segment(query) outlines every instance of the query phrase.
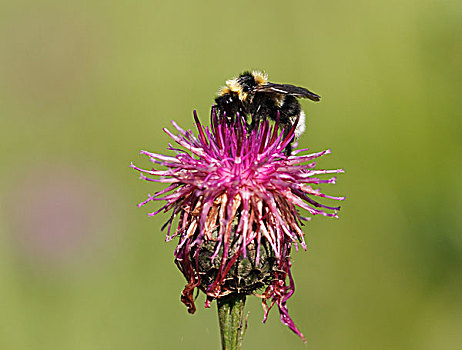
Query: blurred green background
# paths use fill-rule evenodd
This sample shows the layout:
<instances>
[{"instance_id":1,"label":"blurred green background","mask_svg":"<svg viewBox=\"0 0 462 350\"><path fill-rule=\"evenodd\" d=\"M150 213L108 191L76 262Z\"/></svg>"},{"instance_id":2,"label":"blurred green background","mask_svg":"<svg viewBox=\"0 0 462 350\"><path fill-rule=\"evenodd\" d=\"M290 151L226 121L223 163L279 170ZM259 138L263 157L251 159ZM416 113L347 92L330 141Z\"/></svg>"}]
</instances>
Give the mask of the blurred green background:
<instances>
[{"instance_id":1,"label":"blurred green background","mask_svg":"<svg viewBox=\"0 0 462 350\"><path fill-rule=\"evenodd\" d=\"M302 101L308 116L308 128L299 145L317 151L332 147L333 153L317 162L321 168L346 168L337 185L323 187L328 194L347 196L338 220L316 217L305 229L310 249L294 253L295 294L289 302L291 314L309 342L306 346L280 322L277 309L272 310L267 325L260 324L263 315L258 298L249 298L247 309L251 312L243 349L457 349L462 349L462 187L461 183L462 3L458 1L415 0L403 1L261 1L208 2L114 1L30 1L2 2L0 17L0 202L0 349L219 349L216 308L203 309L203 296L199 297L197 313L191 317L178 299L185 282L173 262L174 242L165 243L160 227L167 217L147 218L146 213L155 209L155 205L138 209L136 204L161 187L140 181L136 172L129 168L130 160L147 167L148 161L138 155L140 148L163 153L170 139L162 131L174 119L185 128L192 128L192 109L206 122L214 94L225 80L248 68L268 70L271 81L303 85L324 97L320 104Z\"/></svg>"}]
</instances>

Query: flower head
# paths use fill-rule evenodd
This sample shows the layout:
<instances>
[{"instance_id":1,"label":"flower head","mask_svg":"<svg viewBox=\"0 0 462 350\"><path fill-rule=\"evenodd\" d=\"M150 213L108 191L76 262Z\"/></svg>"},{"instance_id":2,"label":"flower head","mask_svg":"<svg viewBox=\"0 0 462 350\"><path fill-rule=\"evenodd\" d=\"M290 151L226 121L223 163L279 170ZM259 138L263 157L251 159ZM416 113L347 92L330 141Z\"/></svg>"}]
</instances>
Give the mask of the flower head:
<instances>
[{"instance_id":1,"label":"flower head","mask_svg":"<svg viewBox=\"0 0 462 350\"><path fill-rule=\"evenodd\" d=\"M319 203L315 197L341 200L345 198L325 195L313 186L325 183L335 184L335 177L321 180L318 175L339 173L343 170L316 170L314 160L331 150L299 156L304 150L293 151L291 155L285 155L285 149L294 136L294 127L285 138L284 133L279 131L279 122L272 125L266 119L251 130L247 129L245 120L238 117L230 120L212 115L212 126L203 128L194 112L198 135L185 131L172 122L179 134L164 130L182 149L178 149L170 145L169 149L175 152L175 157L142 151L153 163L163 166L164 170L133 168L139 171L142 179L169 184L166 188L148 197L140 206L152 201L165 201L163 207L148 215L152 216L162 211L171 213L167 224L167 242L178 236L178 244L175 251L175 262L188 281L181 298L192 314L195 310L193 291L197 287L207 295L206 308L212 300L234 293L253 294L259 289L266 288L261 296L265 312L264 321L273 305L278 304L282 322L298 335L304 338L288 314L287 301L294 292L295 287L291 272L290 252L293 245L306 248L302 226L313 215L336 217L339 207L329 207ZM172 225L177 216L178 223L172 232ZM309 216L302 216L300 209L306 212Z\"/></svg>"}]
</instances>

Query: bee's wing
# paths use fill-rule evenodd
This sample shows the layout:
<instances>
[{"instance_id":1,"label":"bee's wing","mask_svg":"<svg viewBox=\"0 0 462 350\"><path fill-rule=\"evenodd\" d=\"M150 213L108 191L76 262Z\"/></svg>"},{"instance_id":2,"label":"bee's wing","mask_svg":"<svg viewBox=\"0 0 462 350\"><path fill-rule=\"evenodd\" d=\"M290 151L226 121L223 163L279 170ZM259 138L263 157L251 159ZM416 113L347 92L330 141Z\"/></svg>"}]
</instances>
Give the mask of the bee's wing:
<instances>
[{"instance_id":1,"label":"bee's wing","mask_svg":"<svg viewBox=\"0 0 462 350\"><path fill-rule=\"evenodd\" d=\"M320 101L320 96L304 88L291 85L287 84L282 84L268 83L263 85L259 85L256 89L257 92L270 92L287 95L291 95L298 98L307 98L314 101Z\"/></svg>"}]
</instances>

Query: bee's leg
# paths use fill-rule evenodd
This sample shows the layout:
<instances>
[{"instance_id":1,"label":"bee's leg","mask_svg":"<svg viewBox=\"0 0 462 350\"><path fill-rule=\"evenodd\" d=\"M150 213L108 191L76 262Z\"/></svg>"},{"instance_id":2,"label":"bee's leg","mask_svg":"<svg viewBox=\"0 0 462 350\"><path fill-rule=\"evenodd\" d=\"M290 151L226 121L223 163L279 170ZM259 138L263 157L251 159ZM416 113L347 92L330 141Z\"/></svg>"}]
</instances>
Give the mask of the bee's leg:
<instances>
[{"instance_id":1,"label":"bee's leg","mask_svg":"<svg viewBox=\"0 0 462 350\"><path fill-rule=\"evenodd\" d=\"M250 124L248 122L247 125L248 132L251 132L255 127L258 121L258 118L256 116L252 116L251 114L250 119L251 119Z\"/></svg>"},{"instance_id":2,"label":"bee's leg","mask_svg":"<svg viewBox=\"0 0 462 350\"><path fill-rule=\"evenodd\" d=\"M290 122L282 124L284 125L283 140L286 139L289 134L292 127L292 125ZM290 156L292 152L292 145L293 139L289 142L285 148L284 152L286 156Z\"/></svg>"},{"instance_id":3,"label":"bee's leg","mask_svg":"<svg viewBox=\"0 0 462 350\"><path fill-rule=\"evenodd\" d=\"M293 125L291 119L285 110L281 109L277 110L277 114L272 116L272 119L277 120L279 124L279 129L283 129L282 140L285 140L288 136L289 135ZM286 156L290 155L292 151L292 138L291 142L289 142L285 148L285 152Z\"/></svg>"},{"instance_id":4,"label":"bee's leg","mask_svg":"<svg viewBox=\"0 0 462 350\"><path fill-rule=\"evenodd\" d=\"M302 113L300 104L294 96L286 95L284 99L282 106L280 108L280 121L281 125L284 125L284 137L288 136L289 133L293 125L294 120L294 116L298 116L301 112ZM292 143L296 137L294 136L290 143L286 146L285 153L287 156L291 154L292 150Z\"/></svg>"},{"instance_id":5,"label":"bee's leg","mask_svg":"<svg viewBox=\"0 0 462 350\"><path fill-rule=\"evenodd\" d=\"M253 130L259 125L263 118L262 116L256 113L249 113L248 115L250 119L250 123L246 124L248 125L248 130L249 132Z\"/></svg>"}]
</instances>

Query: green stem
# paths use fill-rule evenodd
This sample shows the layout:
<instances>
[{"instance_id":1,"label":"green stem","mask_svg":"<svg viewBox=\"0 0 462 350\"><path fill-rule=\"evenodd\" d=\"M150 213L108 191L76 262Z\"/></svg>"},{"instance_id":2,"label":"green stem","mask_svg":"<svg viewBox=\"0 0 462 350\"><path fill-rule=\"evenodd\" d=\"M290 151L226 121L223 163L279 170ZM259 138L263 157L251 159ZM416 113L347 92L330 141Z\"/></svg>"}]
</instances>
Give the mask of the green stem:
<instances>
[{"instance_id":1,"label":"green stem","mask_svg":"<svg viewBox=\"0 0 462 350\"><path fill-rule=\"evenodd\" d=\"M246 295L240 294L231 294L231 296L223 297L217 300L218 310L218 314L221 337L222 345L222 350L237 350L241 349L242 341L246 326L246 319L244 324L243 318Z\"/></svg>"}]
</instances>

